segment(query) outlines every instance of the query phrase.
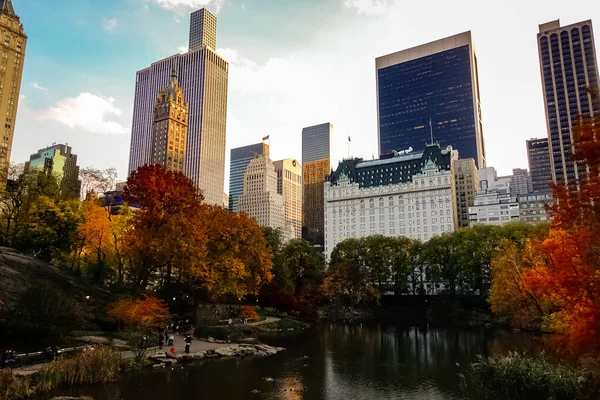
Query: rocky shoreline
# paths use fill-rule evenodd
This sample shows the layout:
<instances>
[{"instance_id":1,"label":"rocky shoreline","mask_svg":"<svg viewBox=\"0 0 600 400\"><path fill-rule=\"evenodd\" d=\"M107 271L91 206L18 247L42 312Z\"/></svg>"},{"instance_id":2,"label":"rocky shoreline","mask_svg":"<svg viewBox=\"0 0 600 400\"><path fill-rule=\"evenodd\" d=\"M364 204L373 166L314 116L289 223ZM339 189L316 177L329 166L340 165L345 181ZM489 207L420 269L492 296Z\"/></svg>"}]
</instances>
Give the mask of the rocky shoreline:
<instances>
[{"instance_id":1,"label":"rocky shoreline","mask_svg":"<svg viewBox=\"0 0 600 400\"><path fill-rule=\"evenodd\" d=\"M273 355L286 350L285 348L268 346L263 344L231 344L212 350L202 351L189 354L184 354L173 356L166 354L168 353L149 356L149 360L154 363L153 368L159 368L169 366L178 363L183 363L208 359L238 357L261 357Z\"/></svg>"}]
</instances>

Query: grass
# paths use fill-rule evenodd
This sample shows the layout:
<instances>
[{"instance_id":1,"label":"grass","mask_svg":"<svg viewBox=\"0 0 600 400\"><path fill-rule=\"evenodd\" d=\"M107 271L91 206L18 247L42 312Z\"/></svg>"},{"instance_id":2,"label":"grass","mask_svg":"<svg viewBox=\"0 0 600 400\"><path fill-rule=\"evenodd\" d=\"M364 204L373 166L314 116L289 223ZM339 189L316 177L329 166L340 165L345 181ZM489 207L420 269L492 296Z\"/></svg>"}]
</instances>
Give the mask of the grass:
<instances>
[{"instance_id":1,"label":"grass","mask_svg":"<svg viewBox=\"0 0 600 400\"><path fill-rule=\"evenodd\" d=\"M105 383L116 379L120 376L122 362L120 353L111 348L103 347L88 347L72 358L60 358L44 366L38 374L26 377L17 377L8 369L0 370L0 400L15 400L27 398L39 393L48 391L58 387L85 384Z\"/></svg>"},{"instance_id":2,"label":"grass","mask_svg":"<svg viewBox=\"0 0 600 400\"><path fill-rule=\"evenodd\" d=\"M463 390L467 398L480 399L490 398L524 400L535 399L570 400L595 400L600 399L600 372L583 367L557 363L544 356L534 357L517 353L511 353L506 356L485 358L480 356L477 362L472 364L465 374L461 375Z\"/></svg>"}]
</instances>

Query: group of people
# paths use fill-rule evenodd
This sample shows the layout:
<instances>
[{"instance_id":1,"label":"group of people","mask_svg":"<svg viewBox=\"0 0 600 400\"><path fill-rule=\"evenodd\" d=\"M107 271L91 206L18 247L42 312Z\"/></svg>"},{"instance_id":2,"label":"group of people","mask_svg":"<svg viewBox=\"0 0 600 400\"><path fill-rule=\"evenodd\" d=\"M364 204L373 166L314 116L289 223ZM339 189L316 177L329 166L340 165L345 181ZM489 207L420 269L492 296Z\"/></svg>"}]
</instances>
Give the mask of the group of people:
<instances>
[{"instance_id":1,"label":"group of people","mask_svg":"<svg viewBox=\"0 0 600 400\"><path fill-rule=\"evenodd\" d=\"M19 362L19 358L17 352L14 350L5 350L2 356L2 363L1 367L13 368L13 367L17 366Z\"/></svg>"},{"instance_id":2,"label":"group of people","mask_svg":"<svg viewBox=\"0 0 600 400\"><path fill-rule=\"evenodd\" d=\"M170 348L170 353L173 354L175 353L174 345L175 339L173 334L169 332L169 327L163 331L159 332L159 340L158 338L159 346L159 350L162 350L166 339L166 343ZM189 333L185 335L185 353L190 353L190 350L192 339L191 335Z\"/></svg>"}]
</instances>

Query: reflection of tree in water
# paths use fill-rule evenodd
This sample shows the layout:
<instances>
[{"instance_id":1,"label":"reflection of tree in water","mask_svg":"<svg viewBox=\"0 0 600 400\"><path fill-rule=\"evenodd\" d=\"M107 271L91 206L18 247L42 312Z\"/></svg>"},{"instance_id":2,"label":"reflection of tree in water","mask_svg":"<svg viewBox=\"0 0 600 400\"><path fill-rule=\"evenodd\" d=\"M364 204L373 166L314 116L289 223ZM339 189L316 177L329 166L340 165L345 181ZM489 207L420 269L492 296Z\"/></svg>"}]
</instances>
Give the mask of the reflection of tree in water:
<instances>
[{"instance_id":1,"label":"reflection of tree in water","mask_svg":"<svg viewBox=\"0 0 600 400\"><path fill-rule=\"evenodd\" d=\"M364 382L401 388L409 388L422 387L426 381L445 391L452 391L457 389L456 375L458 371L456 364L465 365L475 359L477 354L488 355L492 346L500 351L527 348L526 341L516 340L510 335L495 335L491 331L482 329L462 330L386 326L382 325L330 325L321 332L326 350L326 372L335 376L329 377L328 384L336 380L348 385Z\"/></svg>"}]
</instances>

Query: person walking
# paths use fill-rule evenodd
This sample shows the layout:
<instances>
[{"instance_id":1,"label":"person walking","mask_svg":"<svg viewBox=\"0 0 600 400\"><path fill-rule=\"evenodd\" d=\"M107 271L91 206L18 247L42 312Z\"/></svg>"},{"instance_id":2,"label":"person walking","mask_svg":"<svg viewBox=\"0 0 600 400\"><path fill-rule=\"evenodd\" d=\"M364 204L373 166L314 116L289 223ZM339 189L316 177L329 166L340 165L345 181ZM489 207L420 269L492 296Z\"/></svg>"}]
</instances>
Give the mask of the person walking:
<instances>
[{"instance_id":1,"label":"person walking","mask_svg":"<svg viewBox=\"0 0 600 400\"><path fill-rule=\"evenodd\" d=\"M185 353L190 353L190 349L192 340L191 335L187 334L185 338Z\"/></svg>"},{"instance_id":2,"label":"person walking","mask_svg":"<svg viewBox=\"0 0 600 400\"><path fill-rule=\"evenodd\" d=\"M160 332L159 335L158 342L159 340L159 350L162 350L165 341L165 337L164 333Z\"/></svg>"}]
</instances>

